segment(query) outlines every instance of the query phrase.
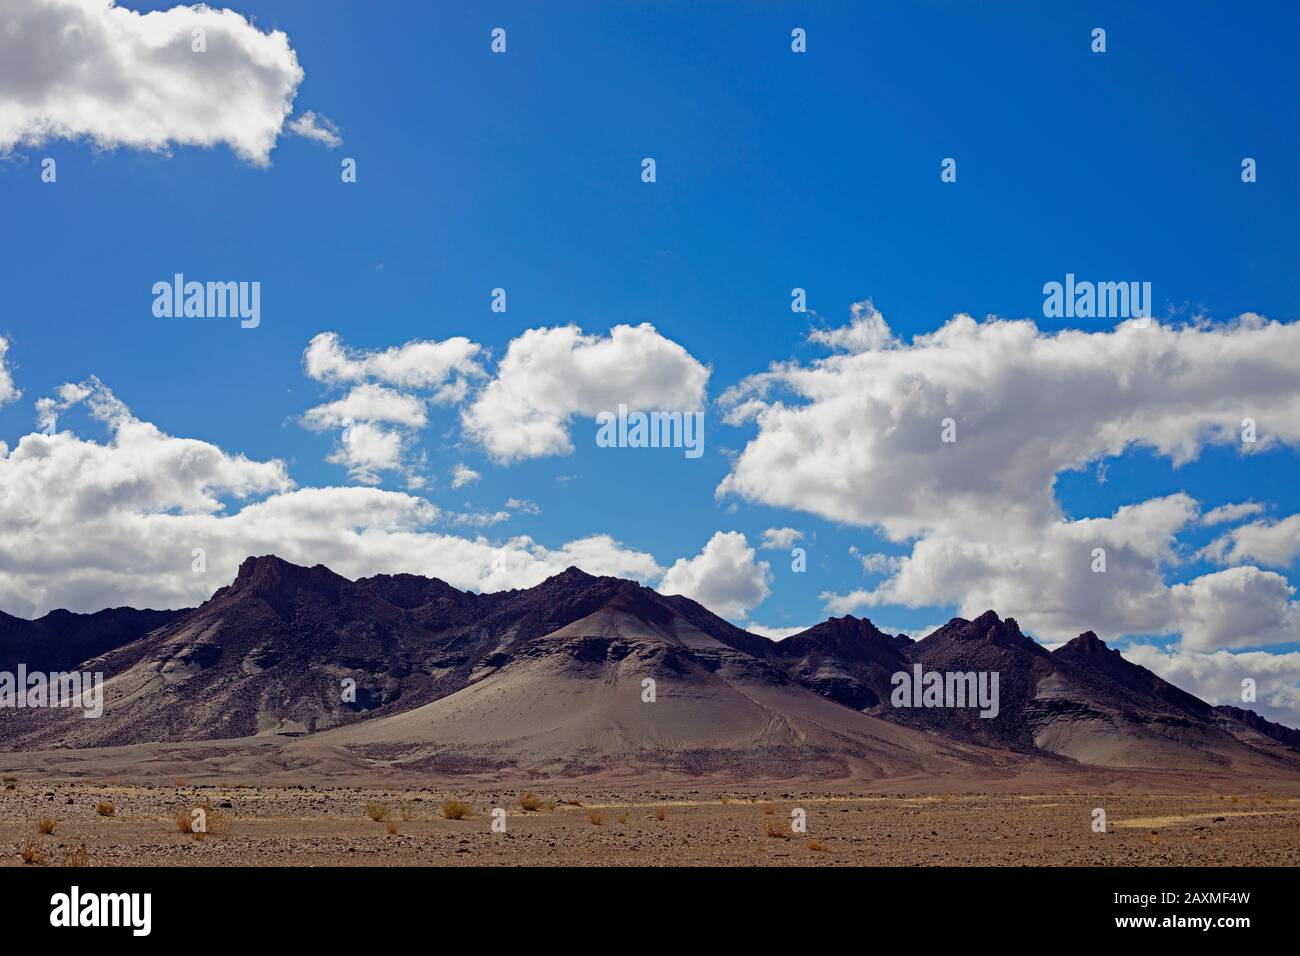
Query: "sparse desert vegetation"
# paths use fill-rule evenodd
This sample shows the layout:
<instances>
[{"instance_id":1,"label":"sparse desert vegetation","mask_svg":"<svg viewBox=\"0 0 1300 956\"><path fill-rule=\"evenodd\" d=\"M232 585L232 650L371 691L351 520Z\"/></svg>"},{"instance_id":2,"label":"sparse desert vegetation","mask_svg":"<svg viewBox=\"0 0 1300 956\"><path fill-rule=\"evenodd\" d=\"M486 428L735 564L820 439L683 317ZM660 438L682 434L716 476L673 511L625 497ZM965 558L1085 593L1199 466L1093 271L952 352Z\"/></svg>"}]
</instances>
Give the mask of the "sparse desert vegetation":
<instances>
[{"instance_id":1,"label":"sparse desert vegetation","mask_svg":"<svg viewBox=\"0 0 1300 956\"><path fill-rule=\"evenodd\" d=\"M73 850L68 851L61 862L61 865L65 867L85 867L89 865L90 861L88 850L84 844Z\"/></svg>"},{"instance_id":2,"label":"sparse desert vegetation","mask_svg":"<svg viewBox=\"0 0 1300 956\"><path fill-rule=\"evenodd\" d=\"M527 792L519 797L519 803L522 809L526 811L537 811L542 805L542 801L535 793Z\"/></svg>"},{"instance_id":3,"label":"sparse desert vegetation","mask_svg":"<svg viewBox=\"0 0 1300 956\"><path fill-rule=\"evenodd\" d=\"M776 810L776 805L770 802L764 804L762 807L762 813L769 816L774 814Z\"/></svg>"},{"instance_id":4,"label":"sparse desert vegetation","mask_svg":"<svg viewBox=\"0 0 1300 956\"><path fill-rule=\"evenodd\" d=\"M83 845L90 866L155 865L187 866L488 865L644 866L649 854L656 864L744 866L1016 866L1220 865L1224 859L1268 866L1300 866L1300 794L1270 784L1269 799L1243 788L1233 806L1230 789L1174 795L1111 794L1107 797L1108 833L1094 833L1089 826L1098 791L1019 794L958 790L945 801L942 786L929 793L818 793L787 785L775 794L731 792L727 806L695 780L673 790L656 781L644 790L624 787L585 791L580 810L567 803L551 813L522 811L518 801L525 788L456 780L455 786L377 787L331 783L285 786L196 783L179 799L168 775L161 785L113 784L116 817L103 822L90 811L109 796L102 786L30 779L0 800L0 865L79 865ZM70 801L80 815L61 816L54 835L38 835L35 821ZM509 811L509 839L494 831L485 816L491 806ZM793 832L787 812L796 805L806 811L808 833ZM363 810L370 802L391 807L385 819L374 823ZM195 808L206 830L194 833Z\"/></svg>"},{"instance_id":5,"label":"sparse desert vegetation","mask_svg":"<svg viewBox=\"0 0 1300 956\"><path fill-rule=\"evenodd\" d=\"M452 820L458 820L465 819L472 815L472 808L469 803L459 800L453 799L445 802L442 806L442 812L445 819Z\"/></svg>"},{"instance_id":6,"label":"sparse desert vegetation","mask_svg":"<svg viewBox=\"0 0 1300 956\"><path fill-rule=\"evenodd\" d=\"M97 815L104 817L111 817L115 815L116 811L115 805L110 802L98 802L95 808Z\"/></svg>"},{"instance_id":7,"label":"sparse desert vegetation","mask_svg":"<svg viewBox=\"0 0 1300 956\"><path fill-rule=\"evenodd\" d=\"M45 835L54 834L58 825L58 821L51 817L41 817L37 823L37 832Z\"/></svg>"},{"instance_id":8,"label":"sparse desert vegetation","mask_svg":"<svg viewBox=\"0 0 1300 956\"><path fill-rule=\"evenodd\" d=\"M372 821L379 822L383 821L388 815L390 808L389 804L374 802L366 804L366 814Z\"/></svg>"},{"instance_id":9,"label":"sparse desert vegetation","mask_svg":"<svg viewBox=\"0 0 1300 956\"><path fill-rule=\"evenodd\" d=\"M182 809L175 812L173 818L177 829L182 833L192 835L196 841L201 841L209 835L226 830L227 822L226 816L213 808L210 802L205 802L195 807Z\"/></svg>"},{"instance_id":10,"label":"sparse desert vegetation","mask_svg":"<svg viewBox=\"0 0 1300 956\"><path fill-rule=\"evenodd\" d=\"M45 850L38 844L34 844L29 841L24 844L20 850L20 857L24 864L43 865L47 860L47 855Z\"/></svg>"}]
</instances>

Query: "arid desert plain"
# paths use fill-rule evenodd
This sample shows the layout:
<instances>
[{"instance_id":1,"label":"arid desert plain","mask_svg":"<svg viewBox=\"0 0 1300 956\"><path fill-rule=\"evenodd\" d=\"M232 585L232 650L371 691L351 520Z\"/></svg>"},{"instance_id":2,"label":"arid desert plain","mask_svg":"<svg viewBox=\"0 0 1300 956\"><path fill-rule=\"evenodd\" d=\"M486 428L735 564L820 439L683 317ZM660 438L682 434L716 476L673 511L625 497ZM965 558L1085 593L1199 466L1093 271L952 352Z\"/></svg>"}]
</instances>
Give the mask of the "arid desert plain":
<instances>
[{"instance_id":1,"label":"arid desert plain","mask_svg":"<svg viewBox=\"0 0 1300 956\"><path fill-rule=\"evenodd\" d=\"M410 773L357 774L339 766L310 783L273 744L258 748L242 743L5 756L15 767L0 790L0 857L5 865L562 866L1025 866L1295 865L1300 862L1300 787L1276 781L1256 785L1226 777L1110 771L1047 773L1035 769L975 780L940 777L890 780L883 786L848 780L770 780L728 786L710 778L605 774L569 779L495 779L489 774L437 779ZM203 809L206 833L187 833L195 809ZM1096 827L1097 809L1105 811L1105 832Z\"/></svg>"}]
</instances>

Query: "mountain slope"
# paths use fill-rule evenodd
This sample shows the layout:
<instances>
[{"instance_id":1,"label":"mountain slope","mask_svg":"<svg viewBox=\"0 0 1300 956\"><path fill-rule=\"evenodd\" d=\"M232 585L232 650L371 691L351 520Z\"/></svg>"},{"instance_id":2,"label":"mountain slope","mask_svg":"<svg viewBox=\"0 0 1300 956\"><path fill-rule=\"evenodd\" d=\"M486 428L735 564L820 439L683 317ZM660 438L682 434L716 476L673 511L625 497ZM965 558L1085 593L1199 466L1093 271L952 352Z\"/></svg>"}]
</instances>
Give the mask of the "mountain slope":
<instances>
[{"instance_id":1,"label":"mountain slope","mask_svg":"<svg viewBox=\"0 0 1300 956\"><path fill-rule=\"evenodd\" d=\"M268 556L245 560L232 584L218 590L209 601L131 644L113 648L90 663L108 675L104 716L96 720L78 720L69 712L16 712L0 731L7 747L117 745L162 740L308 734L371 716L384 717L449 696L529 653L533 642L597 613L618 614L711 661L723 653L758 664L753 652L770 653L770 642L734 627L687 598L662 596L631 581L594 577L572 568L529 589L478 595L459 591L442 581L410 575L384 575L350 581L321 566L306 568Z\"/></svg>"},{"instance_id":2,"label":"mountain slope","mask_svg":"<svg viewBox=\"0 0 1300 956\"><path fill-rule=\"evenodd\" d=\"M1108 767L1274 769L1282 765L1300 771L1300 752L1290 731L1243 710L1249 717L1215 708L1131 662L1088 631L1051 653L1021 632L1015 620L989 611L972 620L956 618L915 643L890 638L865 621L834 619L780 643L778 653L789 661L792 675L820 693L878 717L966 743L1027 754L1041 753ZM984 676L988 688L995 673L998 683L996 716L981 716L980 706L894 706L895 675L901 673L910 692L918 666L922 676L935 673L946 683L958 675Z\"/></svg>"},{"instance_id":3,"label":"mountain slope","mask_svg":"<svg viewBox=\"0 0 1300 956\"><path fill-rule=\"evenodd\" d=\"M679 613L676 603L643 589L619 592L593 613L520 646L508 662L457 692L409 711L366 721L319 735L316 742L421 768L474 765L482 769L505 767L555 773L588 772L608 767L653 768L696 773L723 771L740 776L847 775L855 769L874 777L939 771L973 763L988 764L990 756L949 744L838 705L796 682L778 665L728 645Z\"/></svg>"},{"instance_id":4,"label":"mountain slope","mask_svg":"<svg viewBox=\"0 0 1300 956\"><path fill-rule=\"evenodd\" d=\"M891 674L910 669L905 649L911 642L907 637L892 637L877 629L870 621L849 616L833 618L777 643L775 651L798 681L824 696L855 709L864 710L876 707L887 700Z\"/></svg>"},{"instance_id":5,"label":"mountain slope","mask_svg":"<svg viewBox=\"0 0 1300 956\"><path fill-rule=\"evenodd\" d=\"M306 569L270 556L245 560L232 584L218 590L208 602L132 644L114 649L88 664L108 674L103 718L76 721L71 715L26 713L5 736L10 745L104 746L157 740L202 739L308 732L393 703L408 694L427 697L454 689L456 666L436 667L444 649L432 646L430 633L458 634L478 619L477 600L438 581L408 576L388 576L351 582L321 566ZM355 696L345 701L343 680L355 681Z\"/></svg>"},{"instance_id":6,"label":"mountain slope","mask_svg":"<svg viewBox=\"0 0 1300 956\"><path fill-rule=\"evenodd\" d=\"M917 643L909 652L913 660L932 670L1000 669L1000 712L996 719L983 720L971 711L940 712L910 711L903 717L958 738L991 744L999 740L1018 750L1026 747L1100 766L1180 769L1220 768L1273 770L1279 762L1300 770L1299 755L1274 745L1234 720L1217 715L1212 707L1110 649L1089 631L1050 653L1020 632L1013 619L1000 620L992 611L971 622L955 621Z\"/></svg>"},{"instance_id":7,"label":"mountain slope","mask_svg":"<svg viewBox=\"0 0 1300 956\"><path fill-rule=\"evenodd\" d=\"M992 610L971 621L957 618L917 642L883 633L867 620L836 617L779 643L745 632L682 596L664 596L630 581L567 570L529 589L483 594L464 593L441 581L404 573L348 580L321 566L305 568L265 555L244 561L234 581L198 608L183 612L108 611L80 616L57 612L36 623L0 616L0 649L71 667L77 662L107 675L104 716L90 721L69 710L16 710L0 722L0 743L7 749L90 747L164 741L311 736L324 746L406 766L494 766L539 769L648 765L706 771L843 773L848 762L872 775L915 773L960 765L994 766L1006 753L1114 767L1209 768L1291 773L1300 770L1299 733L1235 708L1214 708L1127 660L1088 632L1050 653ZM998 676L997 715L982 717L978 706L895 707L895 685L924 674ZM654 702L644 699L647 678L654 682Z\"/></svg>"}]
</instances>

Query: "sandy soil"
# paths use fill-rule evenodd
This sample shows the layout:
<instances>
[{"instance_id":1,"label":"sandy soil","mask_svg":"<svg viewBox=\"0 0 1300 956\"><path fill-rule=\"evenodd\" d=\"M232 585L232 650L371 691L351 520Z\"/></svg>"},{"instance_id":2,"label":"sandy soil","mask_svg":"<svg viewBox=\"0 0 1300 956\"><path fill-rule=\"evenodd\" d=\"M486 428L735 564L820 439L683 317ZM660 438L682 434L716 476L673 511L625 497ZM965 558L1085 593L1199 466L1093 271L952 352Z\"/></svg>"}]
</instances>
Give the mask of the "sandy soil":
<instances>
[{"instance_id":1,"label":"sandy soil","mask_svg":"<svg viewBox=\"0 0 1300 956\"><path fill-rule=\"evenodd\" d=\"M8 777L0 794L0 864L24 866L20 850L30 843L54 866L81 858L89 865L632 865L820 866L941 865L1300 865L1300 794L1243 787L1241 792L1119 793L870 793L802 792L788 785L727 791L676 787L629 789L583 788L582 782L529 784L543 808L529 813L519 805L522 788L458 784L425 787L322 785L274 786L57 780ZM207 805L209 832L200 839L180 831L175 818ZM441 805L455 797L474 807L468 820L444 819ZM505 808L507 833L491 832L493 807ZM807 833L791 832L791 810L806 811ZM1095 807L1107 810L1107 833L1092 832ZM38 834L38 819L45 817L58 821L52 834ZM369 818L371 804L387 809L381 821ZM98 804L112 804L112 817L97 813Z\"/></svg>"}]
</instances>

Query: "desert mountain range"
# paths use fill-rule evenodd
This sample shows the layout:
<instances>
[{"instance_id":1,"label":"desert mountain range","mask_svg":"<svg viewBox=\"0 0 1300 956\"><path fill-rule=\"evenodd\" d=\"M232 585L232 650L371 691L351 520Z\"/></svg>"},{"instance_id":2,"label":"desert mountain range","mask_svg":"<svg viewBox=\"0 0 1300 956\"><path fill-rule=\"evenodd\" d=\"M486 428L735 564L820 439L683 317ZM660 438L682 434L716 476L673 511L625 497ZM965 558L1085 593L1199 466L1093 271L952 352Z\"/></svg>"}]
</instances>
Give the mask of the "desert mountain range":
<instances>
[{"instance_id":1,"label":"desert mountain range","mask_svg":"<svg viewBox=\"0 0 1300 956\"><path fill-rule=\"evenodd\" d=\"M834 618L780 642L748 633L682 596L663 596L634 582L569 569L530 589L476 594L416 575L378 575L351 581L320 565L308 568L267 555L245 559L235 579L198 608L170 612L116 608L87 615L58 610L31 622L0 613L0 669L103 671L104 716L91 720L72 710L13 710L0 721L0 748L23 751L245 738L308 739L322 747L399 767L580 772L614 766L748 774L833 773L848 761L882 776L1034 760L1108 767L1300 775L1300 734L1239 707L1213 707L1125 659L1088 631L1051 653L991 610L973 620L954 619L919 641L882 632L866 619ZM923 671L999 673L998 716L984 719L977 708L902 708L891 705L892 674ZM654 680L654 702L645 701L647 677Z\"/></svg>"}]
</instances>

